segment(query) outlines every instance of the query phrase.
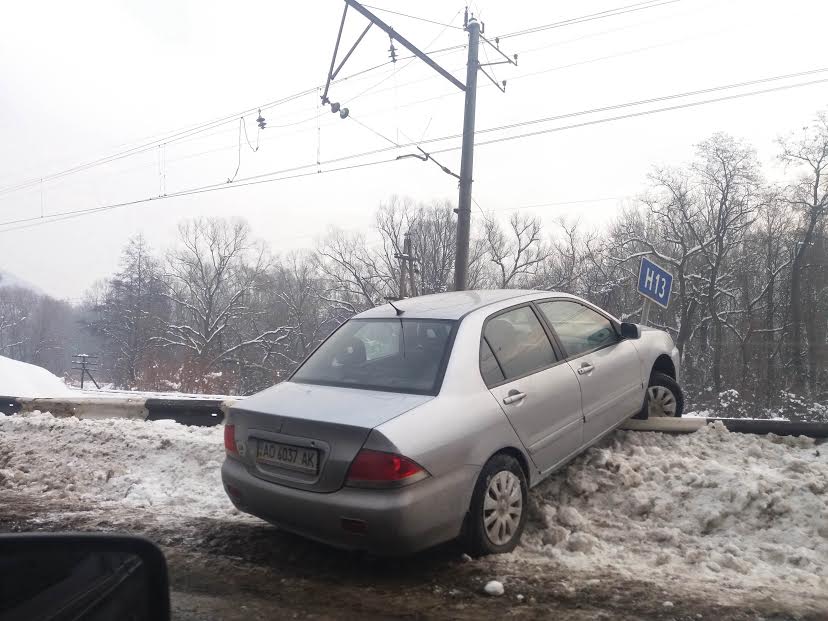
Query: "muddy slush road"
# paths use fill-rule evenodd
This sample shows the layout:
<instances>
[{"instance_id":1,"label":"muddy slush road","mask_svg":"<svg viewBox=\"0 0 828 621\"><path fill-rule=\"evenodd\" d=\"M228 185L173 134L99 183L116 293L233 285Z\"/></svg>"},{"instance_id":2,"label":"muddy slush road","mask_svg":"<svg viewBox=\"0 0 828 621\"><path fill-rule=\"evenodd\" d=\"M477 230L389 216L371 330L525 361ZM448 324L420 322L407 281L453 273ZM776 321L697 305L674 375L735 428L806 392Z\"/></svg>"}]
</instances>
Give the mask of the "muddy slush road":
<instances>
[{"instance_id":1,"label":"muddy slush road","mask_svg":"<svg viewBox=\"0 0 828 621\"><path fill-rule=\"evenodd\" d=\"M169 519L145 511L112 517L93 510L56 504L45 506L41 498L4 490L0 502L0 532L68 531L123 532L144 535L160 544L168 560L174 620L318 619L541 619L580 620L592 619L737 620L825 620L827 610L820 606L821 596L792 608L789 599L783 604L768 593L730 592L721 585L710 591L680 584L633 581L611 574L580 574L555 568L497 562L490 559L469 560L456 545L445 545L407 559L379 559L337 550L285 533L258 520ZM506 595L490 598L482 592L485 582L495 578L505 582Z\"/></svg>"}]
</instances>

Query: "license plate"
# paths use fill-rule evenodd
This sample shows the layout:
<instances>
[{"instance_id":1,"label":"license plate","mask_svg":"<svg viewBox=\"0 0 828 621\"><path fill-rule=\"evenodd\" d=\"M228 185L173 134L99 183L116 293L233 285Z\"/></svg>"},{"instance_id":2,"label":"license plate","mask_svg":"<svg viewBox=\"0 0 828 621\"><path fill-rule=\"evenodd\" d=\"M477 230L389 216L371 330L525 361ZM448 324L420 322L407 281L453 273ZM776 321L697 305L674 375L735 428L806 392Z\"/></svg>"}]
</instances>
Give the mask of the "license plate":
<instances>
[{"instance_id":1,"label":"license plate","mask_svg":"<svg viewBox=\"0 0 828 621\"><path fill-rule=\"evenodd\" d=\"M257 451L256 458L258 462L316 474L318 470L318 461L319 453L317 449L282 444L259 439L257 443Z\"/></svg>"}]
</instances>

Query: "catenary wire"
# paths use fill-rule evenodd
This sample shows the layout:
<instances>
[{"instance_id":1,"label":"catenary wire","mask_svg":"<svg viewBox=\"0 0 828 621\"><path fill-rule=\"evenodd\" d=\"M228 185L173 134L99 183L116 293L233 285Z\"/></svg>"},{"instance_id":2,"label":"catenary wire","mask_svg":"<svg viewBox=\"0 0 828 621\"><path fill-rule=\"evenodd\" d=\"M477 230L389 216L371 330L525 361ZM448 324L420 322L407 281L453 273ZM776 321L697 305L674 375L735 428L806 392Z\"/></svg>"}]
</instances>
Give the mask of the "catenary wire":
<instances>
[{"instance_id":1,"label":"catenary wire","mask_svg":"<svg viewBox=\"0 0 828 621\"><path fill-rule=\"evenodd\" d=\"M475 146L481 146L525 138L550 133L621 120L645 116L653 114L687 108L763 94L819 84L828 83L827 78L807 82L780 86L745 93L741 93L704 100L692 102L621 115L558 127L491 139L479 142L475 141ZM454 147L432 151L436 154L459 149L461 147Z\"/></svg>"},{"instance_id":2,"label":"catenary wire","mask_svg":"<svg viewBox=\"0 0 828 621\"><path fill-rule=\"evenodd\" d=\"M510 79L511 82L525 78L532 77L550 72L574 67L615 58L673 44L675 42L666 42L613 54L544 69L516 76ZM167 161L171 162L181 161L204 155L238 148L235 144L210 149L188 154ZM287 128L297 126L317 119L316 114L309 117L283 124L271 124L268 128ZM232 129L221 129L206 134L202 133L180 139L180 141L206 138L237 130ZM456 95L455 90L445 94L418 100L403 105L402 107L408 107ZM151 166L156 164L146 164L115 173L118 174ZM43 183L39 178L35 184L35 179L29 187L36 189ZM404 85L409 85L426 80L433 76L404 83ZM363 71L368 71L391 63L391 60ZM518 52L522 54L536 51L549 46ZM12 192L12 188L6 196L0 190L0 201ZM390 89L384 89L374 92L375 95ZM490 83L484 83L479 87L490 87ZM696 37L690 37L677 42L684 42ZM455 48L443 48L447 50L464 46L455 46ZM411 58L410 56L401 59Z\"/></svg>"},{"instance_id":3,"label":"catenary wire","mask_svg":"<svg viewBox=\"0 0 828 621\"><path fill-rule=\"evenodd\" d=\"M19 225L0 229L0 233L27 228L41 224L47 224L82 216L140 204L199 194L226 189L275 182L316 175L337 172L383 164L398 161L394 158L342 166L323 170L300 173L269 179L259 179L199 187L168 194L101 206L65 212L43 218L35 217L0 223L0 226L13 225Z\"/></svg>"},{"instance_id":4,"label":"catenary wire","mask_svg":"<svg viewBox=\"0 0 828 621\"><path fill-rule=\"evenodd\" d=\"M680 2L682 0L665 0L658 2L651 0L648 2L642 2L594 13L576 17L505 34L498 36L500 40L537 33L544 31L606 18L649 9Z\"/></svg>"},{"instance_id":5,"label":"catenary wire","mask_svg":"<svg viewBox=\"0 0 828 621\"><path fill-rule=\"evenodd\" d=\"M251 114L260 109L267 110L315 92L318 86L255 107L182 130L177 130L172 133L138 146L48 175L33 178L15 185L0 188L0 196L94 167L151 150L162 144L181 140L198 133L235 121L238 117ZM623 12L629 12L676 2L681 0L669 0L655 4L650 1L577 17L504 35L499 38L514 37L571 24L614 16ZM335 82L340 83L386 65L393 61L388 61L341 78ZM427 52L435 53L465 48L466 44L462 44ZM363 95L391 77L387 77L357 95L354 99ZM428 47L442 35L451 24L438 23L444 27ZM413 59L417 56L411 55L397 60ZM304 123L304 119L296 123Z\"/></svg>"},{"instance_id":6,"label":"catenary wire","mask_svg":"<svg viewBox=\"0 0 828 621\"><path fill-rule=\"evenodd\" d=\"M308 172L268 179L263 178L292 172L315 166L315 163L246 178L231 184L217 184L129 202L61 213L43 217L34 217L12 221L0 222L0 226L45 224L59 220L66 216L83 215L136 204L217 190L297 178L328 172L357 168L398 161L395 157L391 159L349 165L317 172ZM475 142L475 146L481 146L526 138L538 135L643 116L751 96L828 82L828 78L806 82L780 86L744 93L739 93L706 100L685 103L574 124ZM391 147L332 159L324 164L329 164L384 152L397 147ZM491 128L487 131L507 129L539 121L535 120L520 124ZM431 151L436 154L459 150L459 145ZM423 141L430 142L449 140L458 136L449 136ZM3 228L0 232L4 232L18 228Z\"/></svg>"},{"instance_id":7,"label":"catenary wire","mask_svg":"<svg viewBox=\"0 0 828 621\"><path fill-rule=\"evenodd\" d=\"M516 76L510 79L511 82L525 78L532 77L550 72L574 67L649 50L671 44L671 42L644 47L599 57L556 66ZM221 146L195 152L168 159L167 163L179 162L223 151L236 150L239 146L235 144ZM443 94L413 101L402 105L401 107L409 107L458 95L455 90ZM288 128L317 120L317 114L285 124L270 124L268 128ZM228 133L229 131L237 133L237 129L231 128L194 135L182 140L188 140L201 139ZM122 174L145 168L157 166L154 162L137 166L109 174ZM386 140L390 139L368 126L366 128ZM430 78L425 78L405 83L405 85L413 84ZM478 87L483 88L492 86L489 82L485 82ZM32 184L31 189L37 189L42 183ZM0 201L12 193L5 195L0 194ZM536 50L520 51L520 55ZM383 89L373 94L377 94L390 89ZM278 134L279 139L284 138L285 134ZM259 132L257 132L257 146L259 141ZM695 37L691 37L678 42L683 42ZM326 123L326 127L335 123ZM390 60L382 64L390 64ZM253 150L258 150L250 145Z\"/></svg>"},{"instance_id":8,"label":"catenary wire","mask_svg":"<svg viewBox=\"0 0 828 621\"><path fill-rule=\"evenodd\" d=\"M446 28L453 28L461 30L464 28L450 24L452 23L445 23L430 19L408 14L385 8L364 4L363 6L370 9L403 17L436 25L444 26Z\"/></svg>"}]
</instances>

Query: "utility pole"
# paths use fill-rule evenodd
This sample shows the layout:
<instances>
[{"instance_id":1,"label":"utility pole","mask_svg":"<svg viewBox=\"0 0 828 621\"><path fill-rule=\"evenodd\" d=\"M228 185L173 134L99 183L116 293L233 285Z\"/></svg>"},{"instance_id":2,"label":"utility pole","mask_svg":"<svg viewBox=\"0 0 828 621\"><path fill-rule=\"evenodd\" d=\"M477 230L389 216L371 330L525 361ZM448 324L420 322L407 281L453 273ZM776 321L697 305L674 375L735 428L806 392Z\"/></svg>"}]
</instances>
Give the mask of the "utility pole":
<instances>
[{"instance_id":1,"label":"utility pole","mask_svg":"<svg viewBox=\"0 0 828 621\"><path fill-rule=\"evenodd\" d=\"M97 369L98 365L98 356L85 354L78 354L73 356L72 363L73 369L81 371L80 381L82 390L84 387L84 380L87 375L92 382L93 382L96 388L101 389L92 375L91 371Z\"/></svg>"},{"instance_id":2,"label":"utility pole","mask_svg":"<svg viewBox=\"0 0 828 621\"><path fill-rule=\"evenodd\" d=\"M416 258L413 256L411 242L411 235L410 231L404 234L404 252L407 258L408 271L410 290L410 296L415 297L418 295L415 281L415 266Z\"/></svg>"},{"instance_id":3,"label":"utility pole","mask_svg":"<svg viewBox=\"0 0 828 621\"><path fill-rule=\"evenodd\" d=\"M455 290L463 290L467 287L471 216L471 194L473 178L474 138L478 71L480 71L504 93L506 81L499 83L483 68L490 65L507 64L517 65L517 54L510 57L500 50L497 37L492 43L484 35L485 27L466 11L464 25L469 37L466 79L465 85L382 20L356 0L346 0L324 91L321 97L323 105L330 105L331 113L338 113L343 120L349 117L349 109L336 102L332 102L328 96L331 83L374 24L388 35L392 42L396 41L465 93L465 101L461 161L461 169L459 177L444 166L434 161L444 172L459 179L455 265ZM347 12L350 6L370 21L337 66L336 62ZM492 47L500 56L502 60L480 64L478 54L481 40ZM418 146L422 156L416 154L402 155L396 158L415 157L424 161L433 160L430 155ZM409 265L412 294L415 294L413 278L413 262ZM401 294L405 287L401 262ZM396 62L396 56L392 51L392 61Z\"/></svg>"},{"instance_id":4,"label":"utility pole","mask_svg":"<svg viewBox=\"0 0 828 621\"><path fill-rule=\"evenodd\" d=\"M467 285L469 248L470 243L472 175L473 169L475 120L476 107L478 60L480 25L473 17L467 21L466 28L469 34L464 117L457 217L455 268L455 291L465 290Z\"/></svg>"},{"instance_id":5,"label":"utility pole","mask_svg":"<svg viewBox=\"0 0 828 621\"><path fill-rule=\"evenodd\" d=\"M403 299L407 297L406 292L406 261L402 254L398 254L394 256L399 260L399 267L400 271L399 278L399 299Z\"/></svg>"},{"instance_id":6,"label":"utility pole","mask_svg":"<svg viewBox=\"0 0 828 621\"><path fill-rule=\"evenodd\" d=\"M411 297L418 296L415 279L415 264L417 259L412 255L411 240L411 232L406 232L404 236L402 252L394 255L399 261L400 267L399 294L400 299L408 297L406 289L408 285Z\"/></svg>"}]
</instances>

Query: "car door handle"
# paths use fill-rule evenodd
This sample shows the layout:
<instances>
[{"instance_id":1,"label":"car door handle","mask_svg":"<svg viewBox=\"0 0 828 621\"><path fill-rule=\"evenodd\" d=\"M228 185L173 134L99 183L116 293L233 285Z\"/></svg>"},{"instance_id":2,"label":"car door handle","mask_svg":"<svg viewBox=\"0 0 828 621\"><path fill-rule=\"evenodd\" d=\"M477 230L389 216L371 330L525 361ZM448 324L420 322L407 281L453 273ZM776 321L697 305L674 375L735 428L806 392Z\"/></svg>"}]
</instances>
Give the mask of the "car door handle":
<instances>
[{"instance_id":1,"label":"car door handle","mask_svg":"<svg viewBox=\"0 0 828 621\"><path fill-rule=\"evenodd\" d=\"M585 362L581 364L582 365L578 368L577 373L582 375L586 374L594 370L595 367L591 363Z\"/></svg>"},{"instance_id":2,"label":"car door handle","mask_svg":"<svg viewBox=\"0 0 828 621\"><path fill-rule=\"evenodd\" d=\"M511 390L505 398L503 398L503 403L507 405L512 404L519 402L525 398L526 394L515 390Z\"/></svg>"}]
</instances>

